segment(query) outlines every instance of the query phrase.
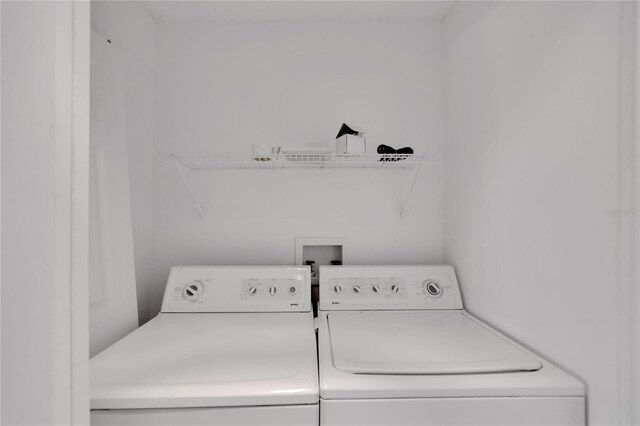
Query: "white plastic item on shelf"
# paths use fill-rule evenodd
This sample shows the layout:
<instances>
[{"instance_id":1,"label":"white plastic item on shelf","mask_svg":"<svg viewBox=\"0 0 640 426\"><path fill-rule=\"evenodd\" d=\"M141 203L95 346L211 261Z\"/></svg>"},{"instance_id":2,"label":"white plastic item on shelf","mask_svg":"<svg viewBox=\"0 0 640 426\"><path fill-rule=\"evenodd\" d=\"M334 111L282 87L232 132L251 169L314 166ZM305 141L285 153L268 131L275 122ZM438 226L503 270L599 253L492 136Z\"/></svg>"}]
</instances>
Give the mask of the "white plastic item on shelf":
<instances>
[{"instance_id":1,"label":"white plastic item on shelf","mask_svg":"<svg viewBox=\"0 0 640 426\"><path fill-rule=\"evenodd\" d=\"M336 139L336 154L366 154L366 137L359 135L346 134Z\"/></svg>"},{"instance_id":2,"label":"white plastic item on shelf","mask_svg":"<svg viewBox=\"0 0 640 426\"><path fill-rule=\"evenodd\" d=\"M328 149L322 148L282 148L281 153L281 159L288 161L318 162L324 162L330 160L332 152Z\"/></svg>"}]
</instances>

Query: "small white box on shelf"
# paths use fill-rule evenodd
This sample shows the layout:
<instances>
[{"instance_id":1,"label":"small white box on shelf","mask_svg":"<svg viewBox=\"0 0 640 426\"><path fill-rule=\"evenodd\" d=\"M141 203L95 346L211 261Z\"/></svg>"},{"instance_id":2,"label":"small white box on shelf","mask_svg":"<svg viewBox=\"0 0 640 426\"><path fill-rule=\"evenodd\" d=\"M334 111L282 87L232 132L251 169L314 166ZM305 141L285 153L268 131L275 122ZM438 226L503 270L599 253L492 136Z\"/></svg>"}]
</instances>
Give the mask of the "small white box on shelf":
<instances>
[{"instance_id":1,"label":"small white box on shelf","mask_svg":"<svg viewBox=\"0 0 640 426\"><path fill-rule=\"evenodd\" d=\"M366 139L364 136L356 135L346 134L336 139L336 154L366 154Z\"/></svg>"}]
</instances>

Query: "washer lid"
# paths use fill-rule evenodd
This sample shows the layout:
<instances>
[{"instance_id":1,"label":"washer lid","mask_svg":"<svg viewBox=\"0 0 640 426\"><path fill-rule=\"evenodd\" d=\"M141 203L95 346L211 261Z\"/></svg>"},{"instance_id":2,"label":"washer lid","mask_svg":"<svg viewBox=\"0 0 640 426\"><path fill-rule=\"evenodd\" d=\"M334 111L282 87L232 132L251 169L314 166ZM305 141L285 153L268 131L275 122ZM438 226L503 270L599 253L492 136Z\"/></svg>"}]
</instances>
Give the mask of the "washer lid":
<instances>
[{"instance_id":1,"label":"washer lid","mask_svg":"<svg viewBox=\"0 0 640 426\"><path fill-rule=\"evenodd\" d=\"M533 358L509 341L460 312L370 312L350 313L333 312L328 314L329 330L334 366L338 369L352 373L369 374L404 374L408 375L489 373L539 370L542 366L539 361Z\"/></svg>"},{"instance_id":2,"label":"washer lid","mask_svg":"<svg viewBox=\"0 0 640 426\"><path fill-rule=\"evenodd\" d=\"M315 336L312 313L172 313L160 315L91 359L91 409L120 409L309 404L318 402L318 386Z\"/></svg>"}]
</instances>

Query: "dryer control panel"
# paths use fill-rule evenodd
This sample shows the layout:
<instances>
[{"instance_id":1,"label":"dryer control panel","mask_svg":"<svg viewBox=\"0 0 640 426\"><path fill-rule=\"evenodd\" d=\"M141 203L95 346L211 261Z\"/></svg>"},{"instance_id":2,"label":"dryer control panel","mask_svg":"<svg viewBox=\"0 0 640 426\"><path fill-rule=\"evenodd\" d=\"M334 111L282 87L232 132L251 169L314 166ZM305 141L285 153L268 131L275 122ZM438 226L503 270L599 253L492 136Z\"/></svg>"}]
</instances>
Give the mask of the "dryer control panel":
<instances>
[{"instance_id":1,"label":"dryer control panel","mask_svg":"<svg viewBox=\"0 0 640 426\"><path fill-rule=\"evenodd\" d=\"M203 266L178 266L171 269L163 300L162 312L307 312L311 310L310 267L293 267L245 266L241 267Z\"/></svg>"},{"instance_id":2,"label":"dryer control panel","mask_svg":"<svg viewBox=\"0 0 640 426\"><path fill-rule=\"evenodd\" d=\"M356 310L441 309L462 309L462 301L457 281L453 267L444 265L435 266L320 266L320 310Z\"/></svg>"}]
</instances>

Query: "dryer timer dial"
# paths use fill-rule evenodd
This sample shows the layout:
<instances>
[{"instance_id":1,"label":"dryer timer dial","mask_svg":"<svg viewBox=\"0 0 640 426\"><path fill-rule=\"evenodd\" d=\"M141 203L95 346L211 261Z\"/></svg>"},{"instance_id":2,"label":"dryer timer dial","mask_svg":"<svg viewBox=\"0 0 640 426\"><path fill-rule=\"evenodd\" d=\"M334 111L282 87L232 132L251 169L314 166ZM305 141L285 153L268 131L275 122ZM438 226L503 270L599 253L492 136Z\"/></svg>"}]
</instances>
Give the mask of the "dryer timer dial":
<instances>
[{"instance_id":1,"label":"dryer timer dial","mask_svg":"<svg viewBox=\"0 0 640 426\"><path fill-rule=\"evenodd\" d=\"M184 286L182 293L183 297L187 300L193 302L197 301L204 292L204 286L202 282L198 280L196 280L191 283Z\"/></svg>"}]
</instances>

